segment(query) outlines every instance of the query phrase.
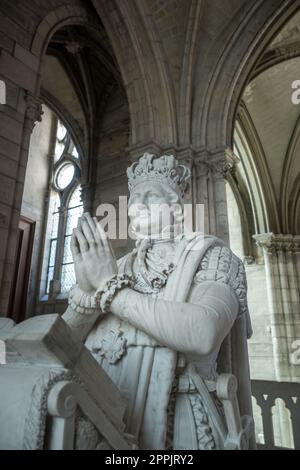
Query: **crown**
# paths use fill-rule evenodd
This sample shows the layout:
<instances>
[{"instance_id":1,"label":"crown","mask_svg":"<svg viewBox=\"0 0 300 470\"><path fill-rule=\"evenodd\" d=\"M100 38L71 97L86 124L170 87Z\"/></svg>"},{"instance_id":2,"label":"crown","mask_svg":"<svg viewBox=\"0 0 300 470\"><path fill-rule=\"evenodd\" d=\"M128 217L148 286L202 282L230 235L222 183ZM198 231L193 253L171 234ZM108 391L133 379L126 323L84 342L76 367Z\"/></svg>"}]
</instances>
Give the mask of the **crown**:
<instances>
[{"instance_id":1,"label":"crown","mask_svg":"<svg viewBox=\"0 0 300 470\"><path fill-rule=\"evenodd\" d=\"M190 169L184 165L178 163L177 159L172 155L164 155L160 157L145 152L136 163L135 161L127 170L128 181L128 185L130 192L140 182L152 180L157 182L158 181L169 186L178 194L183 197L188 187L188 181L190 178Z\"/></svg>"}]
</instances>

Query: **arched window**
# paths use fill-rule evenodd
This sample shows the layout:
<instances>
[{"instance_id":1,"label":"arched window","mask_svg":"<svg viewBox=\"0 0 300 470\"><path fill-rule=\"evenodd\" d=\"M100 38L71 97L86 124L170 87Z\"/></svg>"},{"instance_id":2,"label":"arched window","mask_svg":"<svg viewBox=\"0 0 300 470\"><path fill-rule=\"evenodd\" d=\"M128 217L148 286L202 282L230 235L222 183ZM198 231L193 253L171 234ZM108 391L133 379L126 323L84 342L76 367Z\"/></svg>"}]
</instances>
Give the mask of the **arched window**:
<instances>
[{"instance_id":1,"label":"arched window","mask_svg":"<svg viewBox=\"0 0 300 470\"><path fill-rule=\"evenodd\" d=\"M62 266L61 279L61 292L68 292L72 286L75 282L75 278L74 265L70 245L72 234L73 229L77 226L78 219L82 214L83 210L83 206L81 200L81 191L80 186L77 186L72 195L69 202L67 212L67 218L65 234L64 239L64 246Z\"/></svg>"},{"instance_id":2,"label":"arched window","mask_svg":"<svg viewBox=\"0 0 300 470\"><path fill-rule=\"evenodd\" d=\"M78 151L68 131L61 121L57 121L57 128L53 170L52 173L52 186L49 207L47 230L49 247L45 293L49 295L55 295L67 293L75 281L74 265L70 248L71 237L73 229L77 226L78 219L83 212L83 204L81 198L81 188L80 184L81 170L79 155Z\"/></svg>"}]
</instances>

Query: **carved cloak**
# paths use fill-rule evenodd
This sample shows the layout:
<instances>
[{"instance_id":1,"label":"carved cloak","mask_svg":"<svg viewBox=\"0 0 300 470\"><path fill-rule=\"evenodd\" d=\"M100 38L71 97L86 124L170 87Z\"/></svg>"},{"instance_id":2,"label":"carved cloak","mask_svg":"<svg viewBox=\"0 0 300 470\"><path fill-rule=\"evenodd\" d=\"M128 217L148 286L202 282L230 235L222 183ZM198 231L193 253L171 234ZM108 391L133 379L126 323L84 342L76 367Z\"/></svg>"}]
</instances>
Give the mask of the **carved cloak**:
<instances>
[{"instance_id":1,"label":"carved cloak","mask_svg":"<svg viewBox=\"0 0 300 470\"><path fill-rule=\"evenodd\" d=\"M179 353L159 345L145 334L122 322L111 315L107 321L101 322L98 327L94 328L87 340L87 346L93 351L97 351L97 344L103 340L104 335L121 327L122 333L126 339L127 353L118 363L112 364L104 357L98 357L99 362L120 389L129 403L127 417L127 432L135 435L141 449L165 449L167 430L167 412ZM231 331L225 339L221 347L218 360L218 371L236 374L239 386L238 395L241 414L252 415L250 380L247 346L247 339L251 334L251 325L248 311L244 304L240 306L240 311ZM177 268L171 273L164 291L163 299L180 302L185 302L188 297L195 274L209 248L216 246L226 246L221 240L211 236L204 237L200 234L194 234L189 239L183 238L177 247L175 264ZM124 272L127 255L119 261L119 272Z\"/></svg>"}]
</instances>

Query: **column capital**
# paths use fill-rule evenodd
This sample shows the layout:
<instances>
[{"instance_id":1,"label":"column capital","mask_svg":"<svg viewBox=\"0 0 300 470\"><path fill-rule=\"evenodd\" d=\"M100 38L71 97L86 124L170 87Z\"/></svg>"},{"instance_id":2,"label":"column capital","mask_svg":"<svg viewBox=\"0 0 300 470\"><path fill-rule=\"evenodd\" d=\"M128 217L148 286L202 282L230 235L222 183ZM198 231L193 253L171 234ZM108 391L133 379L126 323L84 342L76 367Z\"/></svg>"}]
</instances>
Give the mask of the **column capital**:
<instances>
[{"instance_id":1,"label":"column capital","mask_svg":"<svg viewBox=\"0 0 300 470\"><path fill-rule=\"evenodd\" d=\"M213 151L209 151L205 149L198 151L195 155L194 164L198 169L201 173L206 173L210 172L216 177L222 178L226 178L235 171L236 167L240 160L234 153L230 148L224 148Z\"/></svg>"},{"instance_id":2,"label":"column capital","mask_svg":"<svg viewBox=\"0 0 300 470\"><path fill-rule=\"evenodd\" d=\"M143 155L146 152L157 155L159 155L163 153L163 149L162 147L157 141L153 140L148 140L150 141L146 141L126 147L125 151L128 153L130 163L131 162L133 162L139 159L139 157Z\"/></svg>"},{"instance_id":3,"label":"column capital","mask_svg":"<svg viewBox=\"0 0 300 470\"><path fill-rule=\"evenodd\" d=\"M229 147L224 147L212 150L203 147L201 148L196 148L191 145L181 146L171 145L162 145L152 139L151 141L145 142L132 146L126 148L130 161L136 161L142 154L146 152L154 154L158 156L163 155L173 155L180 161L187 164L191 168L195 168L198 174L203 175L211 173L216 178L226 178L235 171L236 167L240 160Z\"/></svg>"},{"instance_id":4,"label":"column capital","mask_svg":"<svg viewBox=\"0 0 300 470\"><path fill-rule=\"evenodd\" d=\"M285 252L300 252L300 236L295 236L287 234L282 234L267 233L263 234L258 234L253 236L254 239L259 247L263 248L264 251L270 254L273 254L284 251Z\"/></svg>"},{"instance_id":5,"label":"column capital","mask_svg":"<svg viewBox=\"0 0 300 470\"><path fill-rule=\"evenodd\" d=\"M162 144L153 139L152 140L133 145L126 148L126 152L128 153L130 161L135 161L146 152L159 156L164 155L173 155L179 160L194 160L195 156L200 150L195 148L191 145L178 146L174 144Z\"/></svg>"}]
</instances>

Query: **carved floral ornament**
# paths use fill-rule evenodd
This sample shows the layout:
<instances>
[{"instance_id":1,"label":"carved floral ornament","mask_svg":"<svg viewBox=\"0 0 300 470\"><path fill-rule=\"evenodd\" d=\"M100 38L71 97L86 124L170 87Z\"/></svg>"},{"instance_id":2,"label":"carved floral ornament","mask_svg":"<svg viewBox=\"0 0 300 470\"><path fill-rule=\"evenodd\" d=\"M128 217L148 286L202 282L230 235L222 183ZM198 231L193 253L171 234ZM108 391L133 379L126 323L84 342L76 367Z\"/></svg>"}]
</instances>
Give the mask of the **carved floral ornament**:
<instances>
[{"instance_id":1,"label":"carved floral ornament","mask_svg":"<svg viewBox=\"0 0 300 470\"><path fill-rule=\"evenodd\" d=\"M194 164L199 174L206 175L210 173L215 177L226 178L231 174L235 172L237 164L240 162L240 159L235 155L231 149L228 148L223 151L219 152L215 154L208 155L207 153L203 153L195 157Z\"/></svg>"},{"instance_id":2,"label":"carved floral ornament","mask_svg":"<svg viewBox=\"0 0 300 470\"><path fill-rule=\"evenodd\" d=\"M257 245L262 248L267 253L271 254L275 254L279 252L285 252L300 253L300 236L286 235L281 234L277 235L270 233L265 234L261 234L252 236L255 240Z\"/></svg>"},{"instance_id":3,"label":"carved floral ornament","mask_svg":"<svg viewBox=\"0 0 300 470\"><path fill-rule=\"evenodd\" d=\"M126 340L123 332L119 328L116 330L111 330L106 334L97 347L93 349L93 353L100 356L104 356L110 364L114 364L118 362L126 352Z\"/></svg>"},{"instance_id":4,"label":"carved floral ornament","mask_svg":"<svg viewBox=\"0 0 300 470\"><path fill-rule=\"evenodd\" d=\"M195 149L190 147L181 149L170 149L164 150L160 149L155 151L155 154L161 154L168 153L164 156L169 163L169 169L171 186L176 186L176 182L183 193L188 189L185 186L193 169L199 175L207 175L211 174L215 177L226 178L235 172L237 165L240 161L239 157L229 147L216 150L212 152L204 148L200 149ZM145 174L149 174L149 164L151 165L151 159L154 155L149 150L144 153L145 158L141 165L137 160L133 169L128 175L130 181L128 186L134 186L136 177L142 179ZM159 168L153 166L150 170L153 174L155 181L161 177L165 179L167 175L162 173ZM179 164L176 169L173 163L175 157ZM179 172L184 164L185 172ZM142 149L138 154L141 155ZM135 154L138 152L135 149ZM174 180L177 176L177 181ZM136 157L132 159L135 161Z\"/></svg>"},{"instance_id":5,"label":"carved floral ornament","mask_svg":"<svg viewBox=\"0 0 300 470\"><path fill-rule=\"evenodd\" d=\"M25 92L25 97L24 97L26 105L25 118L25 122L27 126L28 128L29 126L31 133L36 123L37 122L41 122L43 113L42 107L42 103L40 99L28 92Z\"/></svg>"}]
</instances>

